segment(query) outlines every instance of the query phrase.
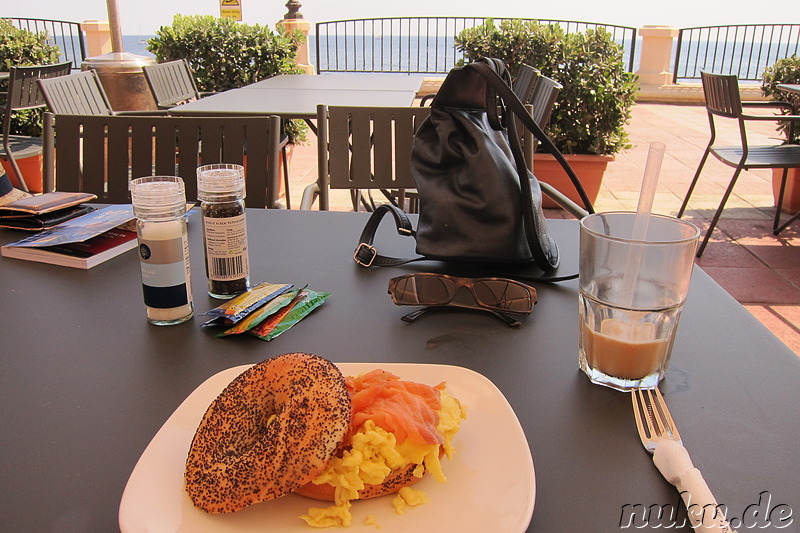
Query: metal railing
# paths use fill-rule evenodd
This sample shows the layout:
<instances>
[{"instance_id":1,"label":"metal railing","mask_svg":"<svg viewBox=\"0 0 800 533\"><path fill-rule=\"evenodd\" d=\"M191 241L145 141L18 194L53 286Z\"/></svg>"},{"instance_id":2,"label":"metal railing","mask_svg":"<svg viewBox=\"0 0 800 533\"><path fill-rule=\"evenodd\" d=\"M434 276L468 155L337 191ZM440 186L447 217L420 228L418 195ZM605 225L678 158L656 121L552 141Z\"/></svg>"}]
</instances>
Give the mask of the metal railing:
<instances>
[{"instance_id":1,"label":"metal railing","mask_svg":"<svg viewBox=\"0 0 800 533\"><path fill-rule=\"evenodd\" d=\"M82 63L86 56L85 42L80 23L74 22L44 19L0 17L10 21L15 27L37 33L46 32L48 43L58 46L60 54L60 62L71 61L73 69L80 69Z\"/></svg>"},{"instance_id":2,"label":"metal railing","mask_svg":"<svg viewBox=\"0 0 800 533\"><path fill-rule=\"evenodd\" d=\"M759 25L753 24L683 28L679 30L673 73L675 83L679 80L700 80L700 70L723 74L736 74L741 81L760 81L765 67L772 65L775 61L800 53L800 24L785 24Z\"/></svg>"},{"instance_id":3,"label":"metal railing","mask_svg":"<svg viewBox=\"0 0 800 533\"><path fill-rule=\"evenodd\" d=\"M488 17L395 17L391 18L356 19L320 22L316 24L316 35L315 61L318 72L385 72L408 73L446 73L465 57L455 46L455 37L463 30L484 24ZM580 32L588 29L605 28L623 48L623 58L629 70L633 70L636 41L636 28L588 22L535 19L515 19L491 18L498 24L505 20L535 21L544 24L559 24L568 33Z\"/></svg>"}]
</instances>

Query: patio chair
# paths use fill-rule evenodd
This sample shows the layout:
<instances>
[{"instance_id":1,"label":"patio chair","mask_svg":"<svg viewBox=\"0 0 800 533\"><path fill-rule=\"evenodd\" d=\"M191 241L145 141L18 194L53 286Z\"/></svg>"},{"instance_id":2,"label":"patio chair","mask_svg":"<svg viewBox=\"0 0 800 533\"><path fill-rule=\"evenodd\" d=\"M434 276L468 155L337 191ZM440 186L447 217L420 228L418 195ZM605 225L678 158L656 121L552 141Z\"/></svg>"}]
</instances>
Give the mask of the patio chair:
<instances>
[{"instance_id":1,"label":"patio chair","mask_svg":"<svg viewBox=\"0 0 800 533\"><path fill-rule=\"evenodd\" d=\"M800 145L794 144L750 145L747 137L747 121L790 121L792 125L800 123L800 117L789 103L772 101L766 102L741 102L737 76L701 72L701 78L709 121L711 137L678 213L678 217L682 217L709 154L713 154L720 162L735 168L734 172L697 252L697 258L701 256L720 217L727 201L742 170L759 169L783 169L783 177L773 224L773 233L777 235L797 218L800 213L794 215L786 222L781 225L781 207L789 168L800 166ZM721 122L726 118L736 122L741 143L731 146L715 146L717 131L717 119ZM792 115L758 115L744 114L743 106L752 107L778 107L791 110Z\"/></svg>"},{"instance_id":2,"label":"patio chair","mask_svg":"<svg viewBox=\"0 0 800 533\"><path fill-rule=\"evenodd\" d=\"M179 104L197 100L214 92L198 92L194 76L188 63L184 58L172 61L142 66L144 75L159 109L168 109Z\"/></svg>"},{"instance_id":3,"label":"patio chair","mask_svg":"<svg viewBox=\"0 0 800 533\"><path fill-rule=\"evenodd\" d=\"M55 114L94 115L106 116L121 115L165 115L166 111L156 110L129 110L115 111L112 107L98 75L95 70L91 69L56 78L46 79L40 79L38 83L49 111Z\"/></svg>"},{"instance_id":4,"label":"patio chair","mask_svg":"<svg viewBox=\"0 0 800 533\"><path fill-rule=\"evenodd\" d=\"M71 67L70 61L61 64L10 67L2 126L2 148L0 152L0 157L9 161L20 187L28 192L28 186L16 160L41 155L43 150L41 138L11 134L11 119L14 112L22 110L44 108L46 104L35 80L42 78L53 78L69 74Z\"/></svg>"},{"instance_id":5,"label":"patio chair","mask_svg":"<svg viewBox=\"0 0 800 533\"><path fill-rule=\"evenodd\" d=\"M558 82L548 77L538 74L535 85L523 103L526 103L534 121L542 130L546 129L549 123L556 100L563 86ZM529 168L532 168L533 160L533 154L536 150L538 142L532 134L518 121L518 131L523 132L523 149Z\"/></svg>"},{"instance_id":6,"label":"patio chair","mask_svg":"<svg viewBox=\"0 0 800 533\"><path fill-rule=\"evenodd\" d=\"M415 211L415 206L405 204L408 197L407 191L416 188L410 169L411 148L415 132L422 120L430 114L430 107L393 107L389 108L345 107L319 105L317 109L318 171L318 181L305 188L300 209L310 209L318 195L320 210L329 210L329 189L349 189L353 197L354 210L358 211L359 201L369 210L372 206L361 192L367 190L381 190L385 192L388 200L410 211Z\"/></svg>"},{"instance_id":7,"label":"patio chair","mask_svg":"<svg viewBox=\"0 0 800 533\"><path fill-rule=\"evenodd\" d=\"M260 208L277 206L278 155L281 129L279 117L199 117L143 116L55 115L46 112L44 122L46 190L86 191L98 195L100 202L129 203L128 181L132 178L154 175L181 176L185 182L187 201L197 200L196 168L200 165L225 162L244 165L246 180L246 206ZM57 158L54 147L55 137L58 141Z\"/></svg>"}]
</instances>

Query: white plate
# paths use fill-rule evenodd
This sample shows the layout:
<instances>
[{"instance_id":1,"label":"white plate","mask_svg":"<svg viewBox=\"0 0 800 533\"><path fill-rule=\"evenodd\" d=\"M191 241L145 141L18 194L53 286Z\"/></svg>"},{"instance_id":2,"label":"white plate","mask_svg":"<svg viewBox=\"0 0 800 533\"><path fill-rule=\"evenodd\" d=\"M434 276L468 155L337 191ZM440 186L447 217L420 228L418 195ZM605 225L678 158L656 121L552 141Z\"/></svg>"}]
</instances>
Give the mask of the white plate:
<instances>
[{"instance_id":1,"label":"white plate","mask_svg":"<svg viewBox=\"0 0 800 533\"><path fill-rule=\"evenodd\" d=\"M376 525L363 525L368 513L376 518L382 533L430 531L468 533L519 533L525 531L531 519L535 497L535 478L533 462L525 435L509 403L493 383L480 374L462 367L439 365L407 364L343 363L338 365L345 375L356 375L379 367L404 379L433 385L446 380L448 390L467 407L467 417L454 441L456 452L452 460L443 459L443 469L448 481L442 484L428 476L414 486L428 494L428 503L397 514L391 504L392 496L352 502L353 525L344 531L376 533ZM122 533L161 532L201 533L206 532L309 532L314 530L297 517L311 507L323 503L294 495L254 505L233 514L211 515L195 507L183 488L184 464L193 435L208 406L227 384L250 365L245 365L222 371L201 384L176 410L151 441L133 470L122 497L119 512L119 522Z\"/></svg>"}]
</instances>

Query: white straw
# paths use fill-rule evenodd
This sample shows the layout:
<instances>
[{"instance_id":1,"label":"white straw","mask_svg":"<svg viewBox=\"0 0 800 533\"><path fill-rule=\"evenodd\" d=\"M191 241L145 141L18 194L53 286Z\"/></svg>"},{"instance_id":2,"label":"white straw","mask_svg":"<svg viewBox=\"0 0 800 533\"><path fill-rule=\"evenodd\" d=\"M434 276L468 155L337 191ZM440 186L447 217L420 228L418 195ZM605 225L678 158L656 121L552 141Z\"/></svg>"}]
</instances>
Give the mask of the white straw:
<instances>
[{"instance_id":1,"label":"white straw","mask_svg":"<svg viewBox=\"0 0 800 533\"><path fill-rule=\"evenodd\" d=\"M657 184L665 150L665 143L657 142L650 143L643 179L631 239L635 242L642 242L646 240L647 232ZM631 308L641 263L642 250L640 246L632 245L629 250L622 281L621 296L621 303L623 307Z\"/></svg>"}]
</instances>

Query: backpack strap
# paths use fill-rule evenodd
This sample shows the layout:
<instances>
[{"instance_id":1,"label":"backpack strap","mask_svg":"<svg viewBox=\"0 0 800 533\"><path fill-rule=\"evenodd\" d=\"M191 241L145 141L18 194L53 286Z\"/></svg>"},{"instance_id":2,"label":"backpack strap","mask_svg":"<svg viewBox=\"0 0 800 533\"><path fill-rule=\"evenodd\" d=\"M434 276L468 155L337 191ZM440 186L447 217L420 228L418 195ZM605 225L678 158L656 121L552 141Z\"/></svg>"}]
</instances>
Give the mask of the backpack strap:
<instances>
[{"instance_id":1,"label":"backpack strap","mask_svg":"<svg viewBox=\"0 0 800 533\"><path fill-rule=\"evenodd\" d=\"M415 231L406 213L399 208L391 204L381 204L375 208L363 229L353 256L354 261L362 267L379 266L396 266L416 261L425 260L424 256L419 256L411 258L397 258L380 255L373 244L375 235L382 219L388 213L392 215L399 235L415 237Z\"/></svg>"}]
</instances>

